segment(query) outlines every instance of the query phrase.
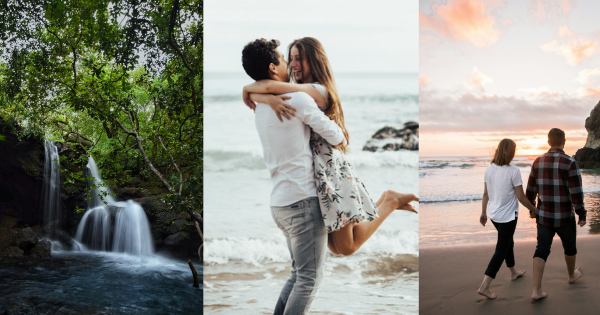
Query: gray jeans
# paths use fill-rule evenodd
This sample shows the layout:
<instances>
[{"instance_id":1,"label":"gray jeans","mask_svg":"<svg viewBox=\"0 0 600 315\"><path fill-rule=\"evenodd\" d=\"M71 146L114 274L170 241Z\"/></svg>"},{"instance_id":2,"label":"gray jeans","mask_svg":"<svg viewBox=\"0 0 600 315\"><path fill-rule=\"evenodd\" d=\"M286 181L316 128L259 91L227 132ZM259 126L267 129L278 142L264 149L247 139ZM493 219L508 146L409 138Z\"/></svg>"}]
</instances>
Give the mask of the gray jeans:
<instances>
[{"instance_id":1,"label":"gray jeans","mask_svg":"<svg viewBox=\"0 0 600 315\"><path fill-rule=\"evenodd\" d=\"M278 315L307 314L323 277L324 265L327 247L327 235L317 197L311 197L284 207L271 207L272 217L285 236L292 260L292 271L280 294L274 313Z\"/></svg>"}]
</instances>

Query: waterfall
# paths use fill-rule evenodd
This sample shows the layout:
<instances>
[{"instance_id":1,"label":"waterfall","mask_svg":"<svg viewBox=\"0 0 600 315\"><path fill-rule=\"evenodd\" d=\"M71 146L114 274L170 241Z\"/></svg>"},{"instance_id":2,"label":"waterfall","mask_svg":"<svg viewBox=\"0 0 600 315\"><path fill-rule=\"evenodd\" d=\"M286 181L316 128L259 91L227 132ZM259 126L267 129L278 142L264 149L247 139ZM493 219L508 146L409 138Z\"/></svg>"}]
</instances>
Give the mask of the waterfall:
<instances>
[{"instance_id":1,"label":"waterfall","mask_svg":"<svg viewBox=\"0 0 600 315\"><path fill-rule=\"evenodd\" d=\"M112 192L102 179L94 159L90 156L87 166L90 172L96 187L91 189L91 197L86 211L77 229L76 240L91 249L118 252L124 252L139 255L153 254L153 244L147 217L142 207L137 203L131 200L125 201L117 201L111 196Z\"/></svg>"},{"instance_id":2,"label":"waterfall","mask_svg":"<svg viewBox=\"0 0 600 315\"><path fill-rule=\"evenodd\" d=\"M60 166L58 150L52 141L46 140L44 142L45 148L44 177L42 194L43 214L43 222L45 226L51 222L56 221L49 227L53 230L56 230L59 226L61 214L61 190Z\"/></svg>"}]
</instances>

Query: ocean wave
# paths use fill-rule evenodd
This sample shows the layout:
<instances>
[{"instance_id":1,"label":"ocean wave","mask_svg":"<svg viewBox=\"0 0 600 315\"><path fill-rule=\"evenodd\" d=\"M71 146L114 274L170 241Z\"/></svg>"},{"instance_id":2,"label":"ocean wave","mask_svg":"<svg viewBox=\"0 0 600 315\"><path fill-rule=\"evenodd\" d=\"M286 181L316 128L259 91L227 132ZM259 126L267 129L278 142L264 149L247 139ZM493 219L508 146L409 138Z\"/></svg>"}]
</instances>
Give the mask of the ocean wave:
<instances>
[{"instance_id":1,"label":"ocean wave","mask_svg":"<svg viewBox=\"0 0 600 315\"><path fill-rule=\"evenodd\" d=\"M342 97L341 100L342 103L346 102L361 103L413 103L418 104L419 97L418 94L393 94L391 95L353 95ZM242 102L241 92L238 94L231 94L217 95L205 96L205 102L213 103L232 102L237 101Z\"/></svg>"},{"instance_id":2,"label":"ocean wave","mask_svg":"<svg viewBox=\"0 0 600 315\"><path fill-rule=\"evenodd\" d=\"M510 163L513 165L517 167L531 167L532 163Z\"/></svg>"},{"instance_id":3,"label":"ocean wave","mask_svg":"<svg viewBox=\"0 0 600 315\"><path fill-rule=\"evenodd\" d=\"M261 238L235 237L228 238L205 239L205 263L215 265L223 265L232 262L239 262L251 264L257 266L267 263L289 262L290 258L289 253L284 237ZM377 257L388 257L394 259L400 259L398 255L411 255L418 258L418 246L419 242L418 231L398 231L394 232L379 230L353 255L351 260L334 260L338 264L345 264L350 269L356 260L363 261Z\"/></svg>"},{"instance_id":4,"label":"ocean wave","mask_svg":"<svg viewBox=\"0 0 600 315\"><path fill-rule=\"evenodd\" d=\"M464 201L471 201L482 200L482 195L461 195L457 196L442 196L424 197L420 196L420 202L423 203L439 203L443 202Z\"/></svg>"},{"instance_id":5,"label":"ocean wave","mask_svg":"<svg viewBox=\"0 0 600 315\"><path fill-rule=\"evenodd\" d=\"M228 171L232 171L240 169L245 169L258 170L266 168L263 156L258 153L246 151L209 150L204 152L204 170L219 172Z\"/></svg>"},{"instance_id":6,"label":"ocean wave","mask_svg":"<svg viewBox=\"0 0 600 315\"><path fill-rule=\"evenodd\" d=\"M457 164L443 163L435 163L431 164L419 164L419 168L425 169L430 168L440 168L451 167L468 168L476 166L474 165L476 164L468 163Z\"/></svg>"},{"instance_id":7,"label":"ocean wave","mask_svg":"<svg viewBox=\"0 0 600 315\"><path fill-rule=\"evenodd\" d=\"M257 152L243 151L217 150L209 150L204 152L204 170L217 172L232 171L242 169L260 170L266 168L262 153ZM395 167L400 166L413 167L417 164L418 156L418 151L413 151L403 150L399 151L369 152L367 151L352 151L347 157L354 167Z\"/></svg>"},{"instance_id":8,"label":"ocean wave","mask_svg":"<svg viewBox=\"0 0 600 315\"><path fill-rule=\"evenodd\" d=\"M402 151L386 151L380 152L358 151L353 151L347 156L349 161L356 167L393 167L398 166L415 167L418 162L418 151L400 150Z\"/></svg>"}]
</instances>

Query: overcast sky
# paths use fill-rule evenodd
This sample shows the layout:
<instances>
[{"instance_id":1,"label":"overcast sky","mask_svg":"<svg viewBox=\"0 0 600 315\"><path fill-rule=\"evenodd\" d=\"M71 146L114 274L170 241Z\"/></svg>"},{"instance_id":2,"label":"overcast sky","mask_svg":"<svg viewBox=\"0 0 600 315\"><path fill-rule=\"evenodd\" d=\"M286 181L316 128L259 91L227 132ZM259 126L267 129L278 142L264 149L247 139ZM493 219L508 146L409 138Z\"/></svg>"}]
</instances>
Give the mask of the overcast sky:
<instances>
[{"instance_id":1,"label":"overcast sky","mask_svg":"<svg viewBox=\"0 0 600 315\"><path fill-rule=\"evenodd\" d=\"M241 49L249 42L257 38L278 39L282 45L281 51L287 55L286 46L295 39L308 36L314 37L321 41L325 48L334 72L418 72L418 43L419 37L418 30L417 1L376 0L368 2L354 0L348 1L322 1L306 0L293 2L289 1L263 0L245 1L235 0L206 0L205 4L204 17L204 70L210 72L243 72L241 64Z\"/></svg>"},{"instance_id":2,"label":"overcast sky","mask_svg":"<svg viewBox=\"0 0 600 315\"><path fill-rule=\"evenodd\" d=\"M539 154L547 150L547 133L550 128L557 127L565 130L567 137L567 154L572 154L585 145L587 133L584 127L585 120L600 98L600 22L600 0L453 0L443 1L421 0L419 4L420 92L421 156L486 155L492 153L500 139L507 137L517 140L518 154Z\"/></svg>"}]
</instances>

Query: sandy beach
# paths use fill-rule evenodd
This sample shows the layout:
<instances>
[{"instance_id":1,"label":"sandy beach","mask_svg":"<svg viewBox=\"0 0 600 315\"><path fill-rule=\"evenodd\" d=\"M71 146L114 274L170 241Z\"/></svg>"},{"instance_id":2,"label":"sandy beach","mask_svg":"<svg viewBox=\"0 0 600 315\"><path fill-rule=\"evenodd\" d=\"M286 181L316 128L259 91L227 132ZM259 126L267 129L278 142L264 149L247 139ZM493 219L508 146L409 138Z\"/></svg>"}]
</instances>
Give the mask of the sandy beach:
<instances>
[{"instance_id":1,"label":"sandy beach","mask_svg":"<svg viewBox=\"0 0 600 315\"><path fill-rule=\"evenodd\" d=\"M485 270L494 251L495 244L475 245L462 245L443 247L420 248L420 314L564 314L568 313L585 314L598 314L600 309L600 300L597 295L600 290L600 270L598 263L600 248L600 236L579 236L577 240L578 250L576 267L583 267L584 276L572 285L567 282L567 274L562 246L559 237L554 237L552 251L547 261L542 284L543 290L548 293L548 298L536 302L531 299L533 286L532 269L532 259L536 244L536 241L515 241L516 270L526 269L526 274L515 281L510 281L510 273L504 263L490 289L499 296L493 301L477 294L477 290L482 282Z\"/></svg>"}]
</instances>

